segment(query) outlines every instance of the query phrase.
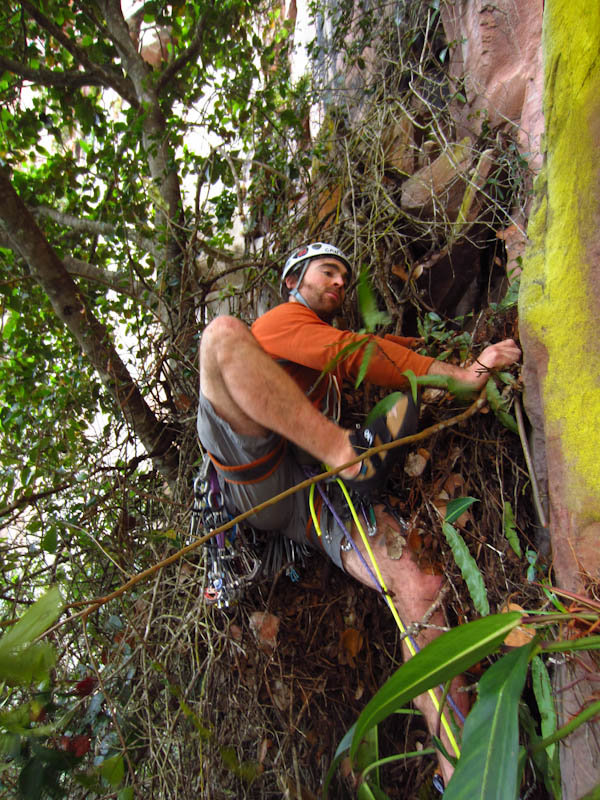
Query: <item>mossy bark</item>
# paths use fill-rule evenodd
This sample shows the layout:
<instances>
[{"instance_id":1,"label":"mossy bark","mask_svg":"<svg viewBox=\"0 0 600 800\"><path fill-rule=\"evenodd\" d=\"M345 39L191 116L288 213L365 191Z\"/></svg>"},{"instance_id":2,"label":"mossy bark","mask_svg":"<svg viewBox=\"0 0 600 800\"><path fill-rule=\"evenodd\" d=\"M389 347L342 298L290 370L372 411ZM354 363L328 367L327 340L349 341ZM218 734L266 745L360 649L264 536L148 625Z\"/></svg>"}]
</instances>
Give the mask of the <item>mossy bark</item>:
<instances>
[{"instance_id":1,"label":"mossy bark","mask_svg":"<svg viewBox=\"0 0 600 800\"><path fill-rule=\"evenodd\" d=\"M525 256L519 305L527 405L536 440L542 443L547 478L549 524L555 582L566 589L586 593L600 580L600 342L598 335L600 308L600 4L586 0L547 0L544 15L543 45L545 82L544 107L546 126L544 138L544 166L536 182L536 208L529 221L530 246ZM576 742L571 738L561 757L565 798L580 797L600 782L600 725L584 725ZM575 669L573 675L559 674L556 680L564 686L582 678L576 685L558 694L565 722L598 688Z\"/></svg>"}]
</instances>

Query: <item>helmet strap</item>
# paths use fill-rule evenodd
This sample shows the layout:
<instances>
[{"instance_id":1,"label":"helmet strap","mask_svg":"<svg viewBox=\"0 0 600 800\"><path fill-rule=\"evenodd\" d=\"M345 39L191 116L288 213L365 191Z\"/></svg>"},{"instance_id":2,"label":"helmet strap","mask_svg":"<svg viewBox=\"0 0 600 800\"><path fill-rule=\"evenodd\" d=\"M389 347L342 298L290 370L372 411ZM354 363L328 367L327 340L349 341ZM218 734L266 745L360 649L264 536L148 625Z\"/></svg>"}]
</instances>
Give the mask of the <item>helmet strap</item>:
<instances>
[{"instance_id":1,"label":"helmet strap","mask_svg":"<svg viewBox=\"0 0 600 800\"><path fill-rule=\"evenodd\" d=\"M309 304L301 294L299 290L304 277L309 265L312 260L313 259L309 258L305 260L305 261L300 271L296 285L293 289L290 290L289 294L301 303L311 310L312 310Z\"/></svg>"}]
</instances>

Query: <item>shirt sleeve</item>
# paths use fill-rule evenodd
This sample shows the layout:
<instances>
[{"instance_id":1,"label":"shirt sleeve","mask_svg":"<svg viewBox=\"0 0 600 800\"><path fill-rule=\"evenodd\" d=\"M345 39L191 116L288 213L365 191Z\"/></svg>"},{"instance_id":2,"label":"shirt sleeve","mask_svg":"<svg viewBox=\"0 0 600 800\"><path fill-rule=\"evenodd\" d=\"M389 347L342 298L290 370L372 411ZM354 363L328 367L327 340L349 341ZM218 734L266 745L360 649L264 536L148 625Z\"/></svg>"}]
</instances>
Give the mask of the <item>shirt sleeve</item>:
<instances>
[{"instance_id":1,"label":"shirt sleeve","mask_svg":"<svg viewBox=\"0 0 600 800\"><path fill-rule=\"evenodd\" d=\"M417 354L391 339L339 330L320 319L313 311L298 303L286 303L259 318L252 327L252 332L265 351L277 360L290 362L320 371L328 368L336 373L343 379L356 379L366 356L368 362L365 378L374 384L389 388L405 388L408 380L401 374L408 369L418 375L426 374L434 359Z\"/></svg>"}]
</instances>

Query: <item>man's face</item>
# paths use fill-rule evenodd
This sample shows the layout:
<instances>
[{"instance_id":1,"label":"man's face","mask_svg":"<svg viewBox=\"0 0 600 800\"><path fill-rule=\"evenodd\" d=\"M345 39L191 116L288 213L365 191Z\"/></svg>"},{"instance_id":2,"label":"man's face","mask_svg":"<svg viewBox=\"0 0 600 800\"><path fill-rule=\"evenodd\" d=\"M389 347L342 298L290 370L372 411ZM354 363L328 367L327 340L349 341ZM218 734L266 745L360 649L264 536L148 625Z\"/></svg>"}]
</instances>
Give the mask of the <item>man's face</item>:
<instances>
[{"instance_id":1,"label":"man's face","mask_svg":"<svg viewBox=\"0 0 600 800\"><path fill-rule=\"evenodd\" d=\"M300 292L312 309L320 316L324 318L330 318L338 311L344 300L349 273L345 265L339 260L331 256L325 256L311 261L300 286ZM290 290L296 285L298 275L286 277L286 284ZM297 301L295 297L290 297L290 301Z\"/></svg>"}]
</instances>

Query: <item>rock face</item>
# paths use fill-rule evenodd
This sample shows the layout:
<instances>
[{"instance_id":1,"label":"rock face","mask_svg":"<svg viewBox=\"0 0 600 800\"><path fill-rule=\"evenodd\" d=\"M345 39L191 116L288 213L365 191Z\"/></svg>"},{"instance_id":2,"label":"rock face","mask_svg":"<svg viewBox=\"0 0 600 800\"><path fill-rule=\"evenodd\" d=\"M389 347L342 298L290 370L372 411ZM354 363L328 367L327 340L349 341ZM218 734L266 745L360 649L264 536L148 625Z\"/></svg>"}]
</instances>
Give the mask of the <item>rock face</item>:
<instances>
[{"instance_id":1,"label":"rock face","mask_svg":"<svg viewBox=\"0 0 600 800\"><path fill-rule=\"evenodd\" d=\"M485 121L492 129L509 121L520 125L520 148L528 157L531 168L537 171L541 165L540 138L543 128L542 102L543 78L540 43L541 39L543 0L501 0L494 4L476 0L457 0L441 4L441 12L450 52L450 70L457 83L463 82L467 102L463 109L461 120L465 133L478 133Z\"/></svg>"},{"instance_id":2,"label":"rock face","mask_svg":"<svg viewBox=\"0 0 600 800\"><path fill-rule=\"evenodd\" d=\"M600 465L598 423L600 416L600 350L596 326L600 313L600 73L600 8L583 0L554 0L545 7L543 48L545 59L545 163L536 184L536 207L529 224L530 247L525 258L520 301L521 333L525 355L526 405L532 419L537 421L537 437L544 450L537 455L547 466L551 541L557 585L587 595L600 579ZM577 731L561 751L564 798L579 798L600 783L600 723L590 723ZM565 688L556 695L562 705L563 724L585 706L597 688L581 665L574 661L556 679ZM597 666L590 662L586 667L597 675Z\"/></svg>"}]
</instances>

